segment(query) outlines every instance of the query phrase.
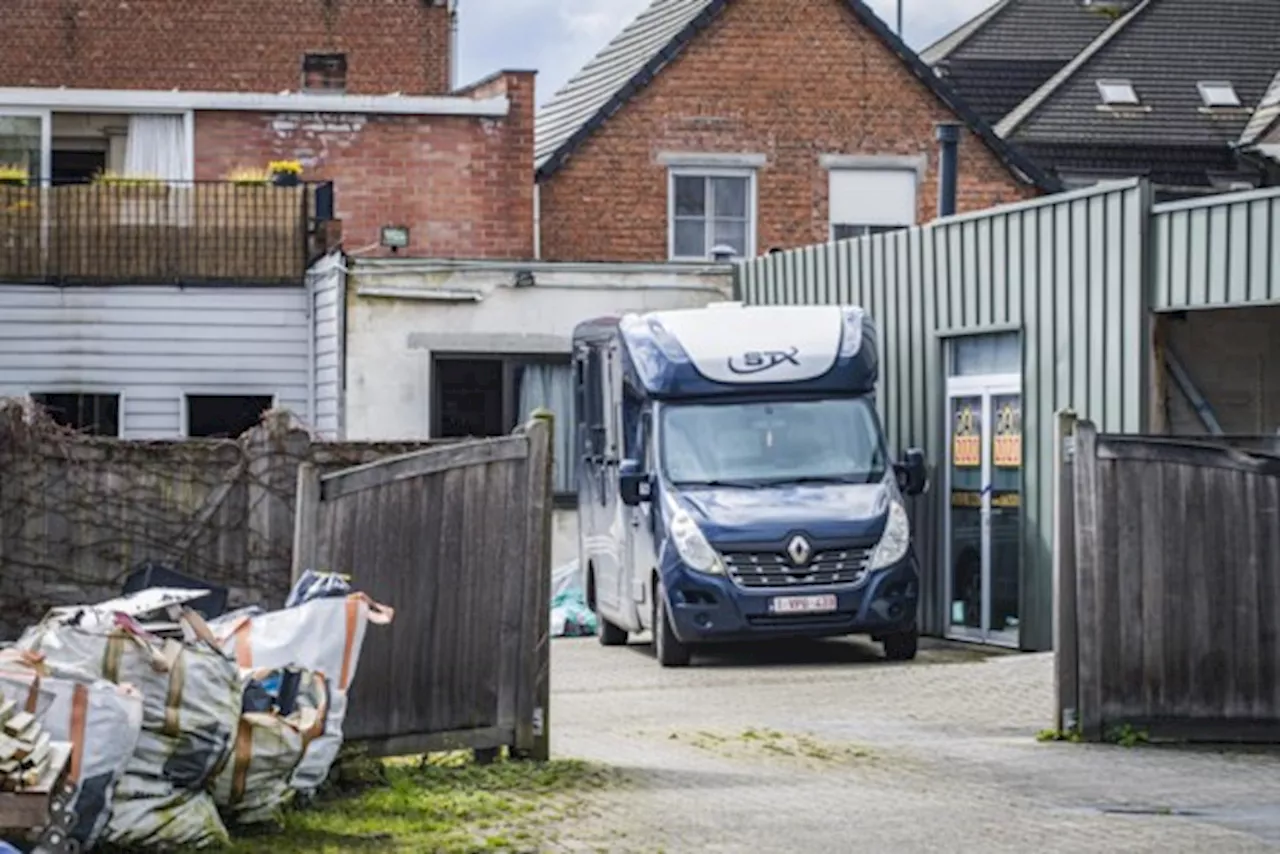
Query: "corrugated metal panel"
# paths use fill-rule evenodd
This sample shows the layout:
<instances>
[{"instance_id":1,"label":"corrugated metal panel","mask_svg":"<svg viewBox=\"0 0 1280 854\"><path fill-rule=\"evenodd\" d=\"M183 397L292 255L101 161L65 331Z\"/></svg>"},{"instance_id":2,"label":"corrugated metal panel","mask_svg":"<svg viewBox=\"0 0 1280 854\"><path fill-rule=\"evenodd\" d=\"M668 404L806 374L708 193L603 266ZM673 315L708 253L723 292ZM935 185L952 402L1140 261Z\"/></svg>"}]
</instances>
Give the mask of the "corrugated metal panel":
<instances>
[{"instance_id":1,"label":"corrugated metal panel","mask_svg":"<svg viewBox=\"0 0 1280 854\"><path fill-rule=\"evenodd\" d=\"M1156 205L1152 212L1154 309L1158 311L1186 310L1280 304L1280 187L1266 190Z\"/></svg>"},{"instance_id":2,"label":"corrugated metal panel","mask_svg":"<svg viewBox=\"0 0 1280 854\"><path fill-rule=\"evenodd\" d=\"M1023 644L1030 649L1048 649L1052 638L1052 448L1055 411L1068 405L1109 432L1136 432L1143 428L1147 362L1143 255L1149 206L1145 184L1129 181L948 220L915 229L766 256L739 265L742 299L751 304L845 303L864 306L879 325L883 375L879 404L891 448L923 447L935 476L935 489L916 507L918 539L926 572L924 613L926 631L943 630L945 577L940 542L945 497L940 489L946 460L944 348L949 337L1006 329L1020 329L1023 343L1024 397L1024 564L1022 590Z\"/></svg>"},{"instance_id":3,"label":"corrugated metal panel","mask_svg":"<svg viewBox=\"0 0 1280 854\"><path fill-rule=\"evenodd\" d=\"M278 403L305 419L308 394L308 313L304 288L265 288L90 287L62 289L44 286L0 285L0 397L47 391L122 394L122 434L129 439L171 438L181 435L183 397L185 393L275 395Z\"/></svg>"}]
</instances>

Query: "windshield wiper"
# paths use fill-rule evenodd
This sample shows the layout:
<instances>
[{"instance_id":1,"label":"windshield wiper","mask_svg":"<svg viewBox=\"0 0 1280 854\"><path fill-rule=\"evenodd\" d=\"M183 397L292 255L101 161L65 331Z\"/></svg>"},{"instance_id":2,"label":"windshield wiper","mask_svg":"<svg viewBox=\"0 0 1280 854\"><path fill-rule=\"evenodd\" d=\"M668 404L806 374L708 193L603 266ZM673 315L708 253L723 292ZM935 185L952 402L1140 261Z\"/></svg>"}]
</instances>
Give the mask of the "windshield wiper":
<instances>
[{"instance_id":1,"label":"windshield wiper","mask_svg":"<svg viewBox=\"0 0 1280 854\"><path fill-rule=\"evenodd\" d=\"M703 487L716 488L720 487L750 489L761 489L762 483L753 481L710 479L708 480L690 480L674 481L673 485L677 487Z\"/></svg>"},{"instance_id":2,"label":"windshield wiper","mask_svg":"<svg viewBox=\"0 0 1280 854\"><path fill-rule=\"evenodd\" d=\"M819 475L782 479L770 481L768 485L795 485L818 484L863 485L878 481L883 476L878 476L873 472L864 477L851 475L840 476L836 475Z\"/></svg>"}]
</instances>

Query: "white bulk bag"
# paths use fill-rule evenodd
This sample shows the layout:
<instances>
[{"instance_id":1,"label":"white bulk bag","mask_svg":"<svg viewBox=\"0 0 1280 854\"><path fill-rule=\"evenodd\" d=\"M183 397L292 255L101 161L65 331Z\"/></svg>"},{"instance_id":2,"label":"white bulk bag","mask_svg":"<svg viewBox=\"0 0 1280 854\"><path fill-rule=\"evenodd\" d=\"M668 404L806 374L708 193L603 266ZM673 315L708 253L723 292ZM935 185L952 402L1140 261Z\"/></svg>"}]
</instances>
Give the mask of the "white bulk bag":
<instances>
[{"instance_id":1,"label":"white bulk bag","mask_svg":"<svg viewBox=\"0 0 1280 854\"><path fill-rule=\"evenodd\" d=\"M83 681L65 677L46 663L39 654L14 650L0 651L0 692L19 700L28 712L34 714L52 739L72 743L68 781L76 785L76 793L71 806L76 817L71 836L85 849L91 847L106 826L112 807L114 790L132 756L140 734L143 702L140 693L130 686L116 686L104 680Z\"/></svg>"},{"instance_id":2,"label":"white bulk bag","mask_svg":"<svg viewBox=\"0 0 1280 854\"><path fill-rule=\"evenodd\" d=\"M342 746L342 726L346 711L348 689L355 675L368 624L387 625L395 617L392 609L374 602L361 592L343 597L315 599L291 608L211 623L210 627L228 654L232 654L242 669L297 667L323 674L329 682L330 693L324 733L310 743L291 780L292 787L305 793L313 792L323 783Z\"/></svg>"},{"instance_id":3,"label":"white bulk bag","mask_svg":"<svg viewBox=\"0 0 1280 854\"><path fill-rule=\"evenodd\" d=\"M292 713L247 711L242 713L231 757L215 780L214 800L229 823L241 825L270 822L275 819L277 809L287 803L294 794L290 781L308 746L324 733L329 701L329 689L325 677L319 673L301 671ZM268 668L243 674L246 684L253 680L264 680L280 670Z\"/></svg>"},{"instance_id":4,"label":"white bulk bag","mask_svg":"<svg viewBox=\"0 0 1280 854\"><path fill-rule=\"evenodd\" d=\"M208 628L194 612L186 611L179 621L191 641L163 640L145 632L130 617L82 611L71 615L53 614L21 636L17 647L44 654L51 664L119 684L132 684L143 696L142 729L124 777L117 786L115 802L107 830L107 841L129 849L155 843L195 847L227 841L228 837L206 788L227 757L241 711L242 688L237 667L212 644Z\"/></svg>"}]
</instances>

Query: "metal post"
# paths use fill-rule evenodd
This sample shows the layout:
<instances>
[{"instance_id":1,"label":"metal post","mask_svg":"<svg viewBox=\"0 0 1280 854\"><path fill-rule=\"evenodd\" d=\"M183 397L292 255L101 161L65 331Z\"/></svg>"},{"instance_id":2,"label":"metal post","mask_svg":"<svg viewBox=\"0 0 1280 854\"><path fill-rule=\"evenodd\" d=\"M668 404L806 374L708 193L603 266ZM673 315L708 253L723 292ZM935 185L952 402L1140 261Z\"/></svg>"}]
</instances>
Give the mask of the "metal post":
<instances>
[{"instance_id":1,"label":"metal post","mask_svg":"<svg viewBox=\"0 0 1280 854\"><path fill-rule=\"evenodd\" d=\"M900 38L903 38L904 26L904 0L898 0L897 7L897 32Z\"/></svg>"}]
</instances>

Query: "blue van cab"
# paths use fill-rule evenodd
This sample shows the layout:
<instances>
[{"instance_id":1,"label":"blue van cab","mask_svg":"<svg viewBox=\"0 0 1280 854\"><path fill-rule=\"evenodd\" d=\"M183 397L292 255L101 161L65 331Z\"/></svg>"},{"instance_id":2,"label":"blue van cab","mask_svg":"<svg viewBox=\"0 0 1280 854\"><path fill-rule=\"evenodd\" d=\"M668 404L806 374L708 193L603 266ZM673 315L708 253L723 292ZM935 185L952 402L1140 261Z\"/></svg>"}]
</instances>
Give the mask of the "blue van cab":
<instances>
[{"instance_id":1,"label":"blue van cab","mask_svg":"<svg viewBox=\"0 0 1280 854\"><path fill-rule=\"evenodd\" d=\"M927 482L923 453L912 449L897 464L890 461L875 404L878 364L874 325L859 307L754 307L721 302L704 308L595 319L575 329L580 567L589 604L598 616L600 641L607 646L626 644L630 633L652 631L657 658L663 666L685 666L698 645L780 638L869 634L892 660L913 659L918 645L919 576L904 497L924 492Z\"/></svg>"}]
</instances>

